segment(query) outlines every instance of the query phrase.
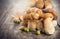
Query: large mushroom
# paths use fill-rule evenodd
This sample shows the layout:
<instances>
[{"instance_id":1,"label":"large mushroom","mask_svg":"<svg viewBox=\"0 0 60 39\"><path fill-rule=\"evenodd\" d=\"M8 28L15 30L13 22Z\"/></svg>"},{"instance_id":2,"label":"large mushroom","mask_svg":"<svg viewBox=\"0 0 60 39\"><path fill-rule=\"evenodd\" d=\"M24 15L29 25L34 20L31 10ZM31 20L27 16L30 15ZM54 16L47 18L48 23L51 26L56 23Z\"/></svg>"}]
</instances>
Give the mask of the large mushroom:
<instances>
[{"instance_id":1,"label":"large mushroom","mask_svg":"<svg viewBox=\"0 0 60 39\"><path fill-rule=\"evenodd\" d=\"M52 22L54 17L51 13L45 13L44 16L45 20L44 18L44 29L46 34L54 34L55 30L55 28Z\"/></svg>"}]
</instances>

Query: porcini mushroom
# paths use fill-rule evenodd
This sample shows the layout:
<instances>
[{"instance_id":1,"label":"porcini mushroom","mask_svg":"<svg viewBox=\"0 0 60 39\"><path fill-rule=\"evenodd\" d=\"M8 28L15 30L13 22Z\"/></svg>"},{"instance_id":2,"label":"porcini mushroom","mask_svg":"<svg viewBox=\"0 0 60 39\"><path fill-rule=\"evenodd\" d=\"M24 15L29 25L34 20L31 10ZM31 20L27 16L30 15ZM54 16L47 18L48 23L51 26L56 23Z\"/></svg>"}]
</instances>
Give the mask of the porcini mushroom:
<instances>
[{"instance_id":1,"label":"porcini mushroom","mask_svg":"<svg viewBox=\"0 0 60 39\"><path fill-rule=\"evenodd\" d=\"M51 13L45 13L44 16L45 20L44 21L44 29L46 34L54 34L55 30L55 28L52 22L54 17Z\"/></svg>"}]
</instances>

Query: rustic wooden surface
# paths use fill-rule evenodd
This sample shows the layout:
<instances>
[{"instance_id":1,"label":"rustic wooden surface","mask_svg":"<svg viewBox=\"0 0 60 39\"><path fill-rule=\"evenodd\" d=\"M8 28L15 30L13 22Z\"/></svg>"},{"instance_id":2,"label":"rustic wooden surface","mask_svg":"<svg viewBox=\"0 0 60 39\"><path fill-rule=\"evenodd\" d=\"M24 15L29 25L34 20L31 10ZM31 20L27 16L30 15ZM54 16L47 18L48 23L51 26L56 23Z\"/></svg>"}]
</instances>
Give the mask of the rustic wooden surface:
<instances>
[{"instance_id":1,"label":"rustic wooden surface","mask_svg":"<svg viewBox=\"0 0 60 39\"><path fill-rule=\"evenodd\" d=\"M57 25L55 33L53 35L49 36L44 34L41 34L41 35L35 35L34 32L29 32L29 33L26 33L19 30L18 27L20 27L20 24L18 25L18 24L14 24L11 20L12 19L10 11L11 10L12 6L11 4L12 3L12 0L0 0L0 39L60 39L60 27ZM59 16L60 16L60 0L54 0L52 1L54 4L55 5L55 9L58 12L59 15L58 15L58 20L57 21L58 21L58 24L60 24L60 17ZM11 1L11 2L10 2Z\"/></svg>"}]
</instances>

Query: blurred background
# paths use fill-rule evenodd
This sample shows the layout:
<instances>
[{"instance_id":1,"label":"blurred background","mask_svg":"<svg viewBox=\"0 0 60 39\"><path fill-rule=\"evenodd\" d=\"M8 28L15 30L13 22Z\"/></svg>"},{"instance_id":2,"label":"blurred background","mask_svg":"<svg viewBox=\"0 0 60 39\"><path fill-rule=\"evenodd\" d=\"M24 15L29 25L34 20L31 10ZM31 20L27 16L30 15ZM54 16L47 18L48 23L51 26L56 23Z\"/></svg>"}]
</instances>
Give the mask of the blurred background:
<instances>
[{"instance_id":1,"label":"blurred background","mask_svg":"<svg viewBox=\"0 0 60 39\"><path fill-rule=\"evenodd\" d=\"M56 34L53 35L51 36L44 36L43 34L42 36L39 36L38 37L35 35L34 34L31 34L31 33L25 34L25 33L24 34L22 33L17 29L18 28L18 26L13 25L13 23L10 21L11 19L10 19L11 18L11 15L12 13L21 13L22 14L24 13L24 10L26 9L26 7L28 7L29 5L28 5L28 0L0 0L0 39L40 39L41 38L41 39L60 39L60 28L56 31ZM54 8L58 12L58 19L57 20L59 25L60 25L60 0L51 0L54 6ZM28 5L28 6L27 5ZM28 36L28 37L27 37ZM44 36L44 37L43 37Z\"/></svg>"}]
</instances>

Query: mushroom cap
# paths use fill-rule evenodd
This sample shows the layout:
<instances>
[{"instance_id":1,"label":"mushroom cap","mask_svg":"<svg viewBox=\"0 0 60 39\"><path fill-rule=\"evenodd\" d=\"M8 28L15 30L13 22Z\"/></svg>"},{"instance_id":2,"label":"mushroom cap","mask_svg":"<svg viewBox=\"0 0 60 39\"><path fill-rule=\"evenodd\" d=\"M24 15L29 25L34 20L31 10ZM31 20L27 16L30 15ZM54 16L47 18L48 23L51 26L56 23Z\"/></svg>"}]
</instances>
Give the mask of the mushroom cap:
<instances>
[{"instance_id":1,"label":"mushroom cap","mask_svg":"<svg viewBox=\"0 0 60 39\"><path fill-rule=\"evenodd\" d=\"M39 19L39 14L37 13L32 13L33 20L34 19Z\"/></svg>"},{"instance_id":2,"label":"mushroom cap","mask_svg":"<svg viewBox=\"0 0 60 39\"><path fill-rule=\"evenodd\" d=\"M41 9L42 8L44 7L44 0L38 0L36 3L36 7Z\"/></svg>"},{"instance_id":3,"label":"mushroom cap","mask_svg":"<svg viewBox=\"0 0 60 39\"><path fill-rule=\"evenodd\" d=\"M43 11L47 13L49 12L49 13L53 14L55 20L56 18L57 20L58 13L54 10L50 8L45 9Z\"/></svg>"},{"instance_id":4,"label":"mushroom cap","mask_svg":"<svg viewBox=\"0 0 60 39\"><path fill-rule=\"evenodd\" d=\"M45 20L47 18L52 18L53 20L54 16L50 13L45 13L44 16Z\"/></svg>"},{"instance_id":5,"label":"mushroom cap","mask_svg":"<svg viewBox=\"0 0 60 39\"><path fill-rule=\"evenodd\" d=\"M42 11L52 13L53 15L57 17L58 15L58 13L54 10L50 8L46 8L48 9L45 9Z\"/></svg>"}]
</instances>

